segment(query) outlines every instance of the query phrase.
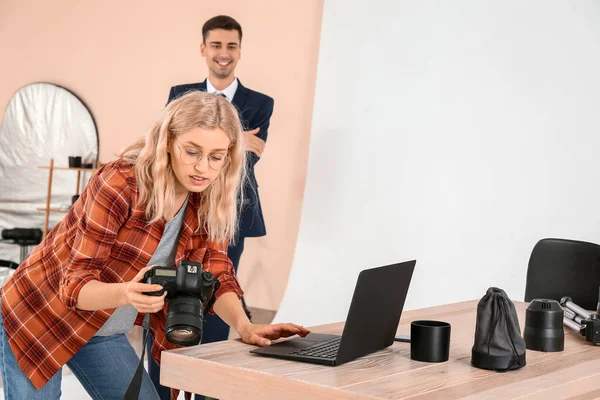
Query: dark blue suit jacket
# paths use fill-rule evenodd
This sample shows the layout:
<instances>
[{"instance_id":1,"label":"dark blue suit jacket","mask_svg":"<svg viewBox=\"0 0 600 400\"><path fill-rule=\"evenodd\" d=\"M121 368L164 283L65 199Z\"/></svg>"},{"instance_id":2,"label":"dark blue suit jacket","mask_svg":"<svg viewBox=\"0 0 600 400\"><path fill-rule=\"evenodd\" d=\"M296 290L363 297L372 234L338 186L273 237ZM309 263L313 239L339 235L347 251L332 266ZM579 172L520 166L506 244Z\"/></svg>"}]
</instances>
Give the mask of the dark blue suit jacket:
<instances>
[{"instance_id":1,"label":"dark blue suit jacket","mask_svg":"<svg viewBox=\"0 0 600 400\"><path fill-rule=\"evenodd\" d=\"M266 141L268 134L268 129L273 111L274 101L270 96L245 88L238 79L238 87L231 103L237 107L244 130L252 130L256 128L261 128L257 136ZM247 172L248 176L244 189L244 201L242 213L240 217L240 223L239 238L266 236L266 230L258 190L258 185L254 171L255 164L260 160L253 152L247 152L248 165ZM169 95L169 102L189 91L195 90L206 91L206 81L199 83L178 85L171 88Z\"/></svg>"}]
</instances>

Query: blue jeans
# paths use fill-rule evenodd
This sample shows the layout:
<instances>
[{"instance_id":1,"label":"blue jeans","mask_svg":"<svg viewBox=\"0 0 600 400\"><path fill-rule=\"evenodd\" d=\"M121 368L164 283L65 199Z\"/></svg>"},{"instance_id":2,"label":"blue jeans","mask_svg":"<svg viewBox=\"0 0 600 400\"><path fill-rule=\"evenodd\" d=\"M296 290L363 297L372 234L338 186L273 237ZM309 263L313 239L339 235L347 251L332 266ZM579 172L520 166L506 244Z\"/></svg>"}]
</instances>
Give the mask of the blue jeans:
<instances>
[{"instance_id":1,"label":"blue jeans","mask_svg":"<svg viewBox=\"0 0 600 400\"><path fill-rule=\"evenodd\" d=\"M122 399L130 383L139 362L139 358L124 334L103 337L94 337L72 357L67 364L92 399ZM11 349L8 342L0 313L0 371L2 375L5 400L19 399L48 400L59 399L61 395L62 370L59 371L38 391L21 370ZM160 399L147 373L144 371L139 399Z\"/></svg>"}]
</instances>

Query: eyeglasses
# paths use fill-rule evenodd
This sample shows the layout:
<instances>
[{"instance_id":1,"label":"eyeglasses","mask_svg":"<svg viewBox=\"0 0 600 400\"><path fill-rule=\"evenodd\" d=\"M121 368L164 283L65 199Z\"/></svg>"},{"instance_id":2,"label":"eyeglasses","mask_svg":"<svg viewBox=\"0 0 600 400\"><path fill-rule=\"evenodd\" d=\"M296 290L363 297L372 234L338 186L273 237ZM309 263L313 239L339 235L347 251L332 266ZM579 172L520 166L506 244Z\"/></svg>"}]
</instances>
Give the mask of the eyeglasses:
<instances>
[{"instance_id":1,"label":"eyeglasses","mask_svg":"<svg viewBox=\"0 0 600 400\"><path fill-rule=\"evenodd\" d=\"M183 163L187 165L191 165L196 164L200 162L205 155L196 148L192 147L186 148L182 147L180 143L176 139L175 142L180 150L180 158ZM225 154L212 154L207 156L208 165L211 170L219 171L225 167L229 161L229 157Z\"/></svg>"}]
</instances>

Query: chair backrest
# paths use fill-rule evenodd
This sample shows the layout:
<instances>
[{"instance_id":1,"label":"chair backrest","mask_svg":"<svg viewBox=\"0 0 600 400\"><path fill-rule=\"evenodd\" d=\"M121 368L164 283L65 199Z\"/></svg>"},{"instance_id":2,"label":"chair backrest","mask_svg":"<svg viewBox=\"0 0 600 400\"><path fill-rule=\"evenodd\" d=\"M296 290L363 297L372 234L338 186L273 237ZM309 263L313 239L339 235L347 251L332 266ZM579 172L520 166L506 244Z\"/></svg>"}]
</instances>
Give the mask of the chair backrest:
<instances>
[{"instance_id":1,"label":"chair backrest","mask_svg":"<svg viewBox=\"0 0 600 400\"><path fill-rule=\"evenodd\" d=\"M572 240L548 238L541 240L535 245L529 261L525 295L525 301L530 301L536 298L553 299L558 301L565 296L571 297L574 303L588 310L596 310L599 296L600 278L600 245L586 242Z\"/></svg>"}]
</instances>

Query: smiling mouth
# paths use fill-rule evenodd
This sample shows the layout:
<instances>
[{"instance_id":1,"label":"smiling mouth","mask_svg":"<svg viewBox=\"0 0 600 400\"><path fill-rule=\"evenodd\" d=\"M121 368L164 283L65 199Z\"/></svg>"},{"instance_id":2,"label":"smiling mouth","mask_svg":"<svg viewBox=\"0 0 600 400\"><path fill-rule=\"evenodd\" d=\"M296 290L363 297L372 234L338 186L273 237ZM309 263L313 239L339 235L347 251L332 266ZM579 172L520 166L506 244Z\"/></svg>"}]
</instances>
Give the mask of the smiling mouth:
<instances>
[{"instance_id":1,"label":"smiling mouth","mask_svg":"<svg viewBox=\"0 0 600 400\"><path fill-rule=\"evenodd\" d=\"M216 61L217 64L223 67L225 67L231 64L231 61Z\"/></svg>"}]
</instances>

